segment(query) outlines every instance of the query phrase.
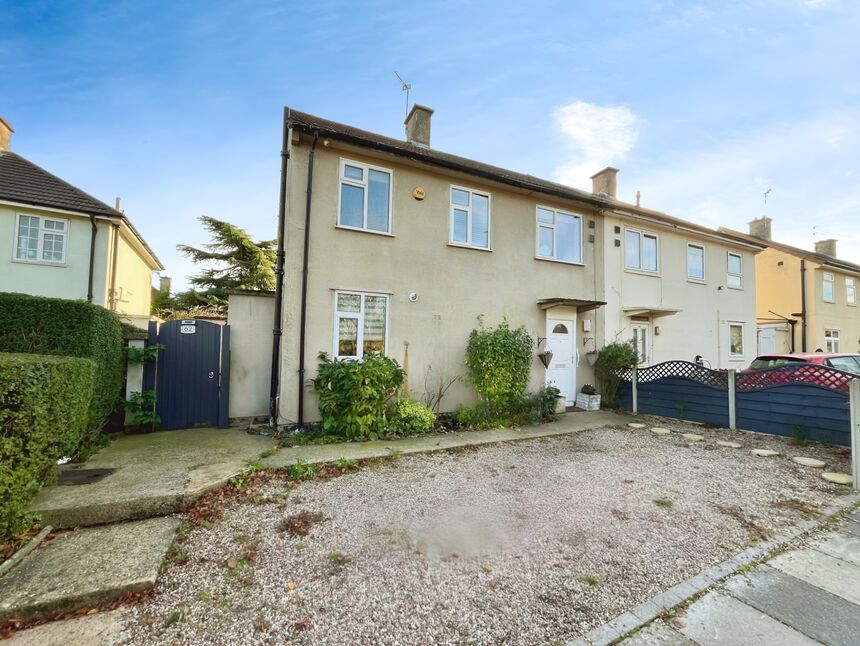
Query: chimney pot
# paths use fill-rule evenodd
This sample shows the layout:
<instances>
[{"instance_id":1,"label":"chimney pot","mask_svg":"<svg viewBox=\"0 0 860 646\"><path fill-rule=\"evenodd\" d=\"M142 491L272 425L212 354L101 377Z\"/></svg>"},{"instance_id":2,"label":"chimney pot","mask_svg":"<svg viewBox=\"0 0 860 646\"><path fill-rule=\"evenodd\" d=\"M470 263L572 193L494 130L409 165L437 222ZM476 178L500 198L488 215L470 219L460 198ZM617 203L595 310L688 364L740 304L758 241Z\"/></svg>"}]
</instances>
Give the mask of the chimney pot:
<instances>
[{"instance_id":1,"label":"chimney pot","mask_svg":"<svg viewBox=\"0 0 860 646\"><path fill-rule=\"evenodd\" d=\"M605 194L614 199L617 195L617 176L619 169L612 167L606 167L591 177L593 184L592 192L595 194Z\"/></svg>"},{"instance_id":2,"label":"chimney pot","mask_svg":"<svg viewBox=\"0 0 860 646\"><path fill-rule=\"evenodd\" d=\"M0 117L0 151L9 151L11 137L14 132L14 130L8 122L4 118Z\"/></svg>"},{"instance_id":3,"label":"chimney pot","mask_svg":"<svg viewBox=\"0 0 860 646\"><path fill-rule=\"evenodd\" d=\"M431 121L431 117L435 110L419 104L414 104L404 122L406 126L406 137L408 142L424 147L430 147Z\"/></svg>"},{"instance_id":4,"label":"chimney pot","mask_svg":"<svg viewBox=\"0 0 860 646\"><path fill-rule=\"evenodd\" d=\"M829 257L836 258L836 247L837 239L825 239L827 240L815 241L815 252Z\"/></svg>"},{"instance_id":5,"label":"chimney pot","mask_svg":"<svg viewBox=\"0 0 860 646\"><path fill-rule=\"evenodd\" d=\"M755 219L748 223L750 235L756 237L769 241L772 239L771 228L772 218L765 216Z\"/></svg>"}]
</instances>

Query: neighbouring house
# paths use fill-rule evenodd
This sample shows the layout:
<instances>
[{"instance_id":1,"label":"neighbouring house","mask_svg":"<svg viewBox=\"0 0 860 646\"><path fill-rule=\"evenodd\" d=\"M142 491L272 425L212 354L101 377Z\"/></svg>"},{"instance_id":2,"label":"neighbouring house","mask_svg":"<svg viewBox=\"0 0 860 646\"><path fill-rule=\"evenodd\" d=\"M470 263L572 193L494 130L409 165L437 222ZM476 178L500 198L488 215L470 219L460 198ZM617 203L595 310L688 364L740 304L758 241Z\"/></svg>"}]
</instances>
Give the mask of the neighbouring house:
<instances>
[{"instance_id":1,"label":"neighbouring house","mask_svg":"<svg viewBox=\"0 0 860 646\"><path fill-rule=\"evenodd\" d=\"M279 373L275 377L280 423L318 420L317 404L310 381L316 374L318 353L351 360L379 350L408 366L410 395L419 400L440 382L465 374L464 353L469 333L481 320L489 327L506 320L513 326L523 325L538 342L537 351L547 348L554 354L547 368L535 357L529 389L556 384L570 405L581 385L594 381L590 357L605 344L617 340L636 340L643 363L700 357L714 367L739 367L753 357L755 317L755 255L763 245L616 200L614 168L595 174L592 193L438 151L430 147L431 110L416 104L406 118L405 142L289 109L285 110L286 179L284 189L285 255ZM253 331L237 324L258 310L272 317L272 296L242 295L241 299L267 299L230 309L234 338L259 339L269 321L255 321ZM465 379L453 385L440 406L444 412L474 401L475 394ZM231 397L262 410L269 394L240 390L233 379ZM266 350L257 342L255 356L233 362L264 366Z\"/></svg>"},{"instance_id":2,"label":"neighbouring house","mask_svg":"<svg viewBox=\"0 0 860 646\"><path fill-rule=\"evenodd\" d=\"M144 327L150 316L152 274L164 267L124 213L103 203L10 150L10 141L13 129L0 117L0 249L8 249L0 279L0 291L74 299L84 299L114 311L134 324Z\"/></svg>"},{"instance_id":3,"label":"neighbouring house","mask_svg":"<svg viewBox=\"0 0 860 646\"><path fill-rule=\"evenodd\" d=\"M749 222L749 235L725 229L720 230L729 234L765 244L766 248L756 259L756 278L758 337L758 350L760 354L816 351L833 352L860 352L860 321L857 292L860 281L860 265L837 258L835 239L815 241L815 251L809 251L772 240L772 218L762 217Z\"/></svg>"}]
</instances>

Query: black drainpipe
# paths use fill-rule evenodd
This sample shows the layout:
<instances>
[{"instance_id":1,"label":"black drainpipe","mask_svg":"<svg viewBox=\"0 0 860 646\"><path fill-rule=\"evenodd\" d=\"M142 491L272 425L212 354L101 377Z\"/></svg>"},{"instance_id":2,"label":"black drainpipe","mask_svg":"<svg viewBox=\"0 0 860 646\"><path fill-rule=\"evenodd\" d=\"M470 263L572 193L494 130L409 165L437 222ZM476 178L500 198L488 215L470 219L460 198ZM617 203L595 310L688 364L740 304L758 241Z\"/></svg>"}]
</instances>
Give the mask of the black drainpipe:
<instances>
[{"instance_id":1,"label":"black drainpipe","mask_svg":"<svg viewBox=\"0 0 860 646\"><path fill-rule=\"evenodd\" d=\"M802 325L801 348L801 352L807 352L807 317L806 294L806 270L805 260L801 259L800 267L801 277L801 317Z\"/></svg>"},{"instance_id":2,"label":"black drainpipe","mask_svg":"<svg viewBox=\"0 0 860 646\"><path fill-rule=\"evenodd\" d=\"M89 260L87 298L88 302L92 303L94 295L93 293L94 271L94 257L97 232L97 225L95 215L90 215L91 231L90 253Z\"/></svg>"},{"instance_id":3,"label":"black drainpipe","mask_svg":"<svg viewBox=\"0 0 860 646\"><path fill-rule=\"evenodd\" d=\"M289 110L285 107L281 156L280 194L279 200L276 266L275 310L274 316L270 392L270 425L276 428L279 418L280 356L282 333L282 313L285 248L285 233L287 182L287 175L290 152L290 139L292 130L289 115Z\"/></svg>"},{"instance_id":4,"label":"black drainpipe","mask_svg":"<svg viewBox=\"0 0 860 646\"><path fill-rule=\"evenodd\" d=\"M313 141L308 159L305 224L302 278L301 310L300 315L299 365L298 372L299 381L298 386L298 428L303 428L304 420L304 389L305 355L306 310L307 302L307 290L309 255L310 228L312 197L313 166L315 150L319 137L319 131L315 129Z\"/></svg>"}]
</instances>

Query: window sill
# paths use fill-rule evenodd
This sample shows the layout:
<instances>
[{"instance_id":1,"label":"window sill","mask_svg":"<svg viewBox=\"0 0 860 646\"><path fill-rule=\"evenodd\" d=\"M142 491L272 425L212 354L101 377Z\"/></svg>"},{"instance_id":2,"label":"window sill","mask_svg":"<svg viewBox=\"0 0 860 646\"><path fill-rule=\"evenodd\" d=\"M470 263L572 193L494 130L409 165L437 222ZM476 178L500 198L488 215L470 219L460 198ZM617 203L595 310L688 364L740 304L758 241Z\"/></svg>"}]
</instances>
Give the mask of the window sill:
<instances>
[{"instance_id":1,"label":"window sill","mask_svg":"<svg viewBox=\"0 0 860 646\"><path fill-rule=\"evenodd\" d=\"M727 289L730 289L738 291L743 291L744 289L744 287L742 286L738 286L726 285Z\"/></svg>"},{"instance_id":2,"label":"window sill","mask_svg":"<svg viewBox=\"0 0 860 646\"><path fill-rule=\"evenodd\" d=\"M653 271L637 269L633 268L625 267L624 271L627 273L645 276L660 277L659 271Z\"/></svg>"},{"instance_id":3,"label":"window sill","mask_svg":"<svg viewBox=\"0 0 860 646\"><path fill-rule=\"evenodd\" d=\"M828 304L836 304L835 300L827 300L823 299L823 303Z\"/></svg>"},{"instance_id":4,"label":"window sill","mask_svg":"<svg viewBox=\"0 0 860 646\"><path fill-rule=\"evenodd\" d=\"M356 232L361 233L365 233L387 237L396 237L393 233L378 231L374 230L347 226L336 224L335 228L340 230Z\"/></svg>"},{"instance_id":5,"label":"window sill","mask_svg":"<svg viewBox=\"0 0 860 646\"><path fill-rule=\"evenodd\" d=\"M485 252L491 252L494 250L491 248L487 248L453 242L449 242L446 246L467 249Z\"/></svg>"},{"instance_id":6,"label":"window sill","mask_svg":"<svg viewBox=\"0 0 860 646\"><path fill-rule=\"evenodd\" d=\"M707 283L704 279L700 279L690 278L688 276L687 281L689 283L699 285L707 285Z\"/></svg>"},{"instance_id":7,"label":"window sill","mask_svg":"<svg viewBox=\"0 0 860 646\"><path fill-rule=\"evenodd\" d=\"M535 258L537 260L556 263L569 265L583 267L585 266L583 262L571 261L536 255Z\"/></svg>"},{"instance_id":8,"label":"window sill","mask_svg":"<svg viewBox=\"0 0 860 646\"><path fill-rule=\"evenodd\" d=\"M730 361L734 361L741 362L745 361L745 359L743 355L732 355L727 359Z\"/></svg>"},{"instance_id":9,"label":"window sill","mask_svg":"<svg viewBox=\"0 0 860 646\"><path fill-rule=\"evenodd\" d=\"M54 262L38 260L26 260L12 257L12 262L27 265L35 265L57 267L66 267L68 266L66 262Z\"/></svg>"}]
</instances>

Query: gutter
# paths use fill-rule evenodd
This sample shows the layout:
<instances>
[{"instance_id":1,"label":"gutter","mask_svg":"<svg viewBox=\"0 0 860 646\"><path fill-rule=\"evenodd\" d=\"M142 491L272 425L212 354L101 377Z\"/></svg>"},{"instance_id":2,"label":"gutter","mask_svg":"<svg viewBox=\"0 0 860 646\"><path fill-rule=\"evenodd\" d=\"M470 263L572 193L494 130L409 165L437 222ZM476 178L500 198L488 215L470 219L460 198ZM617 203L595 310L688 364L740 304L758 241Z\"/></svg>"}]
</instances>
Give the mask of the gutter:
<instances>
[{"instance_id":1,"label":"gutter","mask_svg":"<svg viewBox=\"0 0 860 646\"><path fill-rule=\"evenodd\" d=\"M113 224L113 230L112 253L110 285L109 302L111 311L116 311L118 299L116 295L117 258L118 256L119 224Z\"/></svg>"},{"instance_id":2,"label":"gutter","mask_svg":"<svg viewBox=\"0 0 860 646\"><path fill-rule=\"evenodd\" d=\"M800 263L801 281L801 320L802 324L801 349L802 352L807 352L807 306L806 273L807 271L805 259L801 259Z\"/></svg>"},{"instance_id":3,"label":"gutter","mask_svg":"<svg viewBox=\"0 0 860 646\"><path fill-rule=\"evenodd\" d=\"M287 173L291 149L292 129L290 119L289 108L284 108L284 117L281 158L280 192L278 214L278 228L276 262L276 282L272 350L270 392L269 413L271 426L276 429L279 419L280 357L282 331L283 284L284 280L286 206L287 190Z\"/></svg>"},{"instance_id":4,"label":"gutter","mask_svg":"<svg viewBox=\"0 0 860 646\"><path fill-rule=\"evenodd\" d=\"M88 302L92 303L94 295L93 293L94 271L94 258L97 233L98 230L95 215L90 215L91 232L90 250L88 272L87 299Z\"/></svg>"},{"instance_id":5,"label":"gutter","mask_svg":"<svg viewBox=\"0 0 860 646\"><path fill-rule=\"evenodd\" d=\"M307 310L307 290L309 255L311 209L312 201L312 187L315 149L319 139L320 132L315 129L313 141L308 158L304 243L302 277L301 309L300 316L300 337L298 378L298 429L303 428L304 420L304 387L306 316Z\"/></svg>"}]
</instances>

